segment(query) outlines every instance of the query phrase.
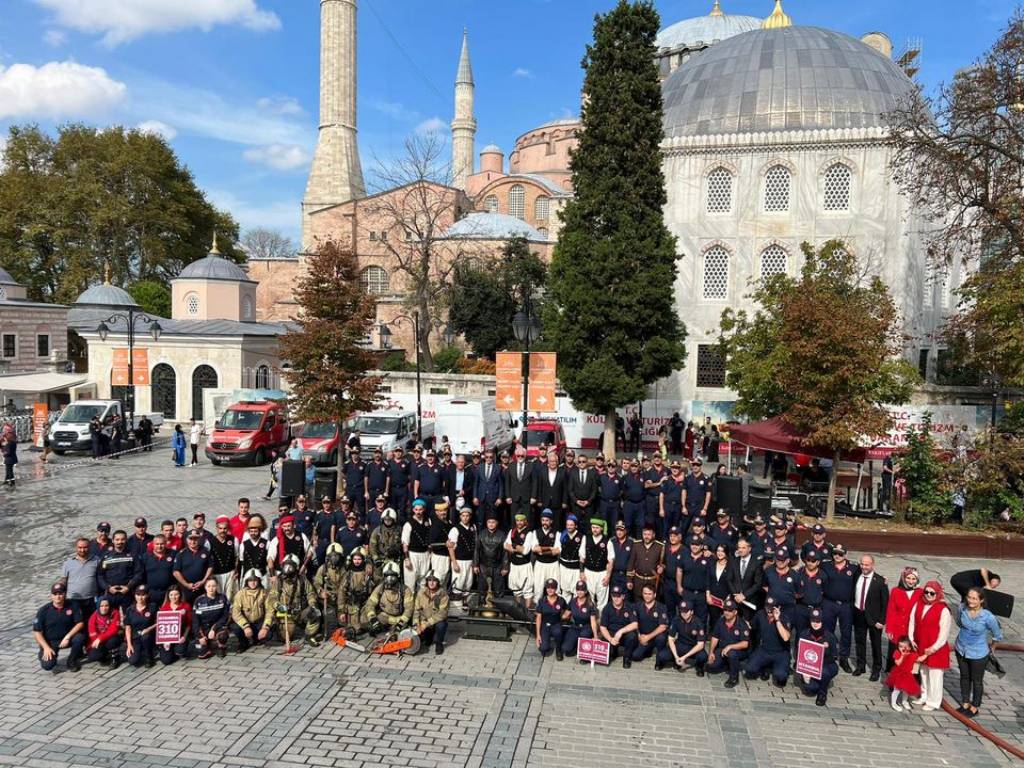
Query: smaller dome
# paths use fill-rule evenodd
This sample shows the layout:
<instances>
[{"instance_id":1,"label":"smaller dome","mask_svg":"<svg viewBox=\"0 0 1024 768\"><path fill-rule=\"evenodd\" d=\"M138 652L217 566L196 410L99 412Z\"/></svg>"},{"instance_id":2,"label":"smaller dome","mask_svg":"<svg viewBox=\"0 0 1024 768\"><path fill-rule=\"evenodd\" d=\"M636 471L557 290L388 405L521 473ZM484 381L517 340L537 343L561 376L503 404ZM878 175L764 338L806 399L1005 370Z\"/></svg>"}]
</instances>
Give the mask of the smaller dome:
<instances>
[{"instance_id":1,"label":"smaller dome","mask_svg":"<svg viewBox=\"0 0 1024 768\"><path fill-rule=\"evenodd\" d=\"M0 284L5 285L19 285L16 280L14 280L10 273L1 267L0 268Z\"/></svg>"},{"instance_id":2,"label":"smaller dome","mask_svg":"<svg viewBox=\"0 0 1024 768\"><path fill-rule=\"evenodd\" d=\"M249 281L248 275L236 264L218 255L212 254L191 263L182 270L177 279L205 279L235 281Z\"/></svg>"},{"instance_id":3,"label":"smaller dome","mask_svg":"<svg viewBox=\"0 0 1024 768\"><path fill-rule=\"evenodd\" d=\"M446 233L446 237L456 239L504 240L516 237L522 237L532 241L544 241L548 239L539 233L536 229L520 219L509 215L497 213L475 212L468 215L451 226Z\"/></svg>"},{"instance_id":4,"label":"smaller dome","mask_svg":"<svg viewBox=\"0 0 1024 768\"><path fill-rule=\"evenodd\" d=\"M137 303L129 293L120 287L106 283L91 286L78 296L74 305L90 305L112 307L138 307Z\"/></svg>"},{"instance_id":5,"label":"smaller dome","mask_svg":"<svg viewBox=\"0 0 1024 768\"><path fill-rule=\"evenodd\" d=\"M695 48L698 44L706 46L718 41L722 41L740 34L760 28L762 20L753 16L725 14L716 6L717 12L708 15L682 20L663 29L658 33L655 44L658 49Z\"/></svg>"},{"instance_id":6,"label":"smaller dome","mask_svg":"<svg viewBox=\"0 0 1024 768\"><path fill-rule=\"evenodd\" d=\"M494 144L490 144L481 149L481 154L490 153L502 153L501 149L498 145Z\"/></svg>"}]
</instances>

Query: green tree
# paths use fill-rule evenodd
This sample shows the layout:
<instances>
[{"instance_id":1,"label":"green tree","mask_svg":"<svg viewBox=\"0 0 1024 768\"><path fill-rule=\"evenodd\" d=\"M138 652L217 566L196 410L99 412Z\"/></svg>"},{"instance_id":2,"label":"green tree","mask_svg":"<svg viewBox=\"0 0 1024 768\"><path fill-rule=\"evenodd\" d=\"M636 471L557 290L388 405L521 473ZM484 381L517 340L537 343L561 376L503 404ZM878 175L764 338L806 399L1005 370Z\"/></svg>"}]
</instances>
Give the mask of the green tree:
<instances>
[{"instance_id":1,"label":"green tree","mask_svg":"<svg viewBox=\"0 0 1024 768\"><path fill-rule=\"evenodd\" d=\"M315 423L334 422L342 424L357 412L373 410L381 379L367 374L377 366L374 355L362 346L362 342L371 331L375 316L375 299L361 289L357 260L354 254L331 242L326 242L307 258L307 272L297 285L296 299L301 311L296 320L302 328L280 337L281 358L290 362L291 367L281 371L291 386L291 402L296 419ZM339 483L343 475L344 451L338 451Z\"/></svg>"},{"instance_id":2,"label":"green tree","mask_svg":"<svg viewBox=\"0 0 1024 768\"><path fill-rule=\"evenodd\" d=\"M236 241L239 229L230 216L213 208L196 185L192 175L162 137L119 127L97 129L79 125L66 125L53 138L36 126L14 126L9 130L4 163L0 173L0 260L16 279L25 282L33 299L69 302L103 274L103 264L109 264L116 284L152 281L165 285L187 264L206 255L215 229L224 243ZM240 260L242 255L228 244L222 249L226 257Z\"/></svg>"},{"instance_id":3,"label":"green tree","mask_svg":"<svg viewBox=\"0 0 1024 768\"><path fill-rule=\"evenodd\" d=\"M905 500L897 500L896 507L897 518L920 525L931 525L947 520L952 512L952 499L944 481L946 469L938 453L938 446L931 430L931 414L925 414L920 430L911 428L906 435L907 447L900 452L897 461L899 478L903 479L906 496Z\"/></svg>"},{"instance_id":4,"label":"green tree","mask_svg":"<svg viewBox=\"0 0 1024 768\"><path fill-rule=\"evenodd\" d=\"M512 329L513 317L522 308L524 297L529 294L535 308L539 304L535 294L544 290L547 277L547 268L543 260L535 253L530 252L528 242L521 236L508 241L498 259L465 259L456 266L449 309L449 323L453 330L464 337L476 355L494 360L496 351L514 348L517 344Z\"/></svg>"},{"instance_id":5,"label":"green tree","mask_svg":"<svg viewBox=\"0 0 1024 768\"><path fill-rule=\"evenodd\" d=\"M162 317L170 318L172 310L171 293L167 286L157 281L149 280L134 283L129 287L128 292L145 312Z\"/></svg>"},{"instance_id":6,"label":"green tree","mask_svg":"<svg viewBox=\"0 0 1024 768\"><path fill-rule=\"evenodd\" d=\"M579 409L605 415L605 446L614 446L615 410L644 398L647 386L680 367L685 359L685 331L674 308L673 289L676 277L676 240L665 226L662 212L667 200L661 152L663 110L659 77L654 61L660 18L649 0L634 3L621 0L612 11L595 17L594 40L582 61L585 72L581 141L570 158L575 196L560 213L563 225L551 264L545 330L558 355L560 382Z\"/></svg>"},{"instance_id":7,"label":"green tree","mask_svg":"<svg viewBox=\"0 0 1024 768\"><path fill-rule=\"evenodd\" d=\"M805 445L831 448L838 466L840 453L857 447L865 435L885 435L892 423L885 406L906 403L919 377L903 356L897 309L880 277L861 278L856 260L839 241L830 241L818 252L804 243L805 262L799 280L779 275L759 285L753 296L763 307L751 317L743 313L724 312L720 342L727 357L728 383L738 391L740 412L761 417L781 416L805 435ZM827 515L833 518L836 475L832 473Z\"/></svg>"}]
</instances>

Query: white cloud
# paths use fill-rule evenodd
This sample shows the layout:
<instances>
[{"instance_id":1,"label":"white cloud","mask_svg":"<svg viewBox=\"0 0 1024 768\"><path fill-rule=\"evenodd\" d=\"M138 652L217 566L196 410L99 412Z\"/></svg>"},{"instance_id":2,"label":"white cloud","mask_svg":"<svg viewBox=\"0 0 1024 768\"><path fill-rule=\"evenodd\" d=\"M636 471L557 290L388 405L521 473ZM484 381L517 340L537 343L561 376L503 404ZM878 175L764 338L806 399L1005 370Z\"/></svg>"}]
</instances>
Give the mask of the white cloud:
<instances>
[{"instance_id":1,"label":"white cloud","mask_svg":"<svg viewBox=\"0 0 1024 768\"><path fill-rule=\"evenodd\" d=\"M271 11L261 9L255 0L34 0L37 4L52 11L57 24L91 34L103 34L104 43L112 47L152 32L166 32L196 27L206 31L219 24L238 24L256 31L275 30L282 26L279 17Z\"/></svg>"},{"instance_id":2,"label":"white cloud","mask_svg":"<svg viewBox=\"0 0 1024 768\"><path fill-rule=\"evenodd\" d=\"M170 142L179 134L172 126L158 120L148 120L142 122L137 125L137 129L142 132L159 136Z\"/></svg>"},{"instance_id":3,"label":"white cloud","mask_svg":"<svg viewBox=\"0 0 1024 768\"><path fill-rule=\"evenodd\" d=\"M46 44L52 47L59 47L65 44L67 40L67 37L65 33L59 30L53 29L49 29L43 34L43 39Z\"/></svg>"},{"instance_id":4,"label":"white cloud","mask_svg":"<svg viewBox=\"0 0 1024 768\"><path fill-rule=\"evenodd\" d=\"M294 145L273 144L261 147L256 147L246 150L242 155L247 161L264 165L276 170L286 171L295 169L306 165L310 160L309 154L300 146Z\"/></svg>"},{"instance_id":5,"label":"white cloud","mask_svg":"<svg viewBox=\"0 0 1024 768\"><path fill-rule=\"evenodd\" d=\"M533 73L529 69L522 67L517 67L512 73L514 77L532 79Z\"/></svg>"},{"instance_id":6,"label":"white cloud","mask_svg":"<svg viewBox=\"0 0 1024 768\"><path fill-rule=\"evenodd\" d=\"M416 126L416 132L420 135L438 133L443 133L448 127L447 123L439 117L435 116L423 121Z\"/></svg>"},{"instance_id":7,"label":"white cloud","mask_svg":"<svg viewBox=\"0 0 1024 768\"><path fill-rule=\"evenodd\" d=\"M101 68L90 67L68 61L47 63L39 67L27 64L15 64L5 68L0 64L0 118L17 117L79 118L103 113L118 105L125 99L128 90L126 85L113 79Z\"/></svg>"},{"instance_id":8,"label":"white cloud","mask_svg":"<svg viewBox=\"0 0 1024 768\"><path fill-rule=\"evenodd\" d=\"M5 168L5 152L8 141L7 136L0 135L0 172Z\"/></svg>"},{"instance_id":9,"label":"white cloud","mask_svg":"<svg viewBox=\"0 0 1024 768\"><path fill-rule=\"evenodd\" d=\"M306 114L297 100L291 97L265 97L258 100L257 105L260 109L276 115L301 115Z\"/></svg>"},{"instance_id":10,"label":"white cloud","mask_svg":"<svg viewBox=\"0 0 1024 768\"><path fill-rule=\"evenodd\" d=\"M416 111L408 109L401 103L376 99L370 101L370 107L375 110L393 119L408 122L413 122L420 119L420 115Z\"/></svg>"}]
</instances>

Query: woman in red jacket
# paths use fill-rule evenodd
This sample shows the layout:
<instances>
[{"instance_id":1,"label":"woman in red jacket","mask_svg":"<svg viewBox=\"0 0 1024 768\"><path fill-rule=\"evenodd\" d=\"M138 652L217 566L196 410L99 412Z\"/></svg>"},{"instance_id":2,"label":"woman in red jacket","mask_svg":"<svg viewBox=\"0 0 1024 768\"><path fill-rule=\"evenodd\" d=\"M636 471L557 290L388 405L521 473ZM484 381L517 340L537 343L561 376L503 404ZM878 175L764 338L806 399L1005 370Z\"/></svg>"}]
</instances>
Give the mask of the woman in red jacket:
<instances>
[{"instance_id":1,"label":"woman in red jacket","mask_svg":"<svg viewBox=\"0 0 1024 768\"><path fill-rule=\"evenodd\" d=\"M180 634L177 643L161 643L157 648L159 658L164 665L169 665L178 659L187 658L189 645L188 638L193 622L192 610L190 605L183 601L182 588L176 584L169 587L166 594L166 601L160 609L158 614L165 612L178 612L181 616Z\"/></svg>"},{"instance_id":2,"label":"woman in red jacket","mask_svg":"<svg viewBox=\"0 0 1024 768\"><path fill-rule=\"evenodd\" d=\"M909 625L913 609L922 596L922 590L919 585L919 578L917 570L911 567L904 567L898 585L891 590L886 616L884 631L888 639L886 671L892 670L893 664L893 658L900 639L909 635Z\"/></svg>"},{"instance_id":3,"label":"woman in red jacket","mask_svg":"<svg viewBox=\"0 0 1024 768\"><path fill-rule=\"evenodd\" d=\"M942 705L944 671L950 667L950 653L948 638L952 621L950 612L945 602L941 585L936 581L929 581L925 586L922 599L914 606L911 616L909 634L921 665L922 697L914 701L926 711L934 711Z\"/></svg>"},{"instance_id":4,"label":"woman in red jacket","mask_svg":"<svg viewBox=\"0 0 1024 768\"><path fill-rule=\"evenodd\" d=\"M109 663L111 667L116 669L120 663L120 656L119 651L122 639L120 633L120 612L113 609L109 597L105 596L100 598L97 611L93 613L88 622L88 642L86 648L88 661L99 662L105 665Z\"/></svg>"}]
</instances>

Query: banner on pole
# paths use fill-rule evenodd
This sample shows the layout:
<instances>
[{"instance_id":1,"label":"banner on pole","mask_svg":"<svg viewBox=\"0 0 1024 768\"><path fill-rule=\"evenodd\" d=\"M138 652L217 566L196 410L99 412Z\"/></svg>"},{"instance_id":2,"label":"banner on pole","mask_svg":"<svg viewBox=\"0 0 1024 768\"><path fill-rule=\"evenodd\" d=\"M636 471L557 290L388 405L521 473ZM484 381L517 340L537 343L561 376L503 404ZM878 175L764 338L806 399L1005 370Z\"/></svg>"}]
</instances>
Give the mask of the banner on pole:
<instances>
[{"instance_id":1,"label":"banner on pole","mask_svg":"<svg viewBox=\"0 0 1024 768\"><path fill-rule=\"evenodd\" d=\"M577 657L581 662L586 661L593 662L605 665L609 665L610 649L610 645L607 641L589 638L578 638Z\"/></svg>"},{"instance_id":2,"label":"banner on pole","mask_svg":"<svg viewBox=\"0 0 1024 768\"><path fill-rule=\"evenodd\" d=\"M529 410L539 412L553 412L557 411L556 400L556 377L557 357L556 353L542 352L538 353L530 353L530 363L528 388Z\"/></svg>"},{"instance_id":3,"label":"banner on pole","mask_svg":"<svg viewBox=\"0 0 1024 768\"><path fill-rule=\"evenodd\" d=\"M496 406L499 410L514 412L521 411L523 407L522 396L522 355L518 352L497 352L496 357Z\"/></svg>"},{"instance_id":4,"label":"banner on pole","mask_svg":"<svg viewBox=\"0 0 1024 768\"><path fill-rule=\"evenodd\" d=\"M825 653L825 645L806 639L799 639L796 669L798 673L820 681L822 675Z\"/></svg>"}]
</instances>

